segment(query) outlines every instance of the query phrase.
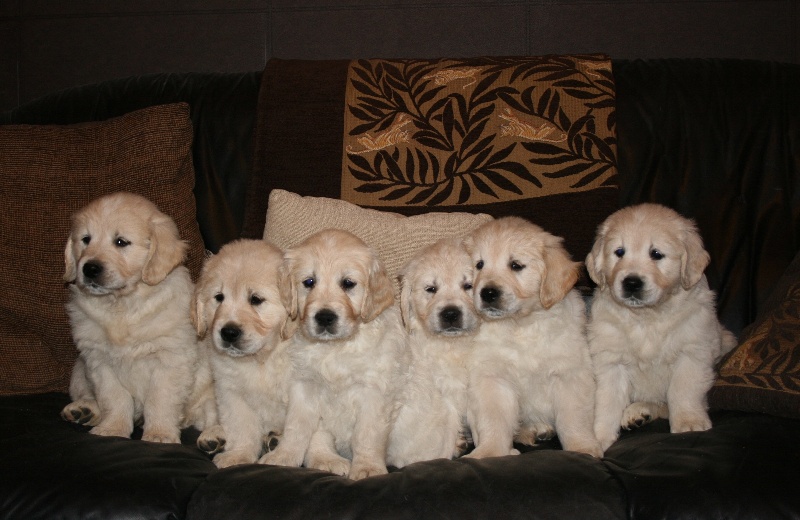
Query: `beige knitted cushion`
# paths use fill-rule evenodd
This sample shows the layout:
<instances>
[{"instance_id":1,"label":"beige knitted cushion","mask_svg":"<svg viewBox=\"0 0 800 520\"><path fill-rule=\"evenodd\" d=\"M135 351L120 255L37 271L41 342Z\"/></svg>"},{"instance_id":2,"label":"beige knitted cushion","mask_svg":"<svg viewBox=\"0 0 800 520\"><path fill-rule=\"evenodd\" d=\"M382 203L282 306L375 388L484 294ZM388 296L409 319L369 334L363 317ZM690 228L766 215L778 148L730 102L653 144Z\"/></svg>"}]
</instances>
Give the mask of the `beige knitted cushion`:
<instances>
[{"instance_id":1,"label":"beige knitted cushion","mask_svg":"<svg viewBox=\"0 0 800 520\"><path fill-rule=\"evenodd\" d=\"M493 219L490 215L458 212L433 212L408 217L395 213L363 208L342 200L317 197L303 197L287 191L276 189L270 192L264 238L282 249L292 247L315 232L328 228L344 229L353 233L375 250L382 260L397 289L397 276L409 259L421 249L446 237L463 235L480 225Z\"/></svg>"}]
</instances>

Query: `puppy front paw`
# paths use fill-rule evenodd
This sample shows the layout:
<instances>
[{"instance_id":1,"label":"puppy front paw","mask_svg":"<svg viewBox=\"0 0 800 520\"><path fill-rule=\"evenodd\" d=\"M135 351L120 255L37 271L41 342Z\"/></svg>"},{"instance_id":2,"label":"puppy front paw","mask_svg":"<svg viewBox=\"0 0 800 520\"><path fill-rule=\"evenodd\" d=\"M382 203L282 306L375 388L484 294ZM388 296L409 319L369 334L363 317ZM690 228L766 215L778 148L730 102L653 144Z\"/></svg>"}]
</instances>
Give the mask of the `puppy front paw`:
<instances>
[{"instance_id":1,"label":"puppy front paw","mask_svg":"<svg viewBox=\"0 0 800 520\"><path fill-rule=\"evenodd\" d=\"M123 421L118 421L114 422L108 421L101 421L98 425L92 428L89 432L90 434L102 436L111 436L129 438L133 429L132 424L127 424Z\"/></svg>"},{"instance_id":2,"label":"puppy front paw","mask_svg":"<svg viewBox=\"0 0 800 520\"><path fill-rule=\"evenodd\" d=\"M620 426L625 430L629 430L641 427L661 417L665 417L669 414L666 407L663 403L641 402L634 402L626 407L622 415Z\"/></svg>"},{"instance_id":3,"label":"puppy front paw","mask_svg":"<svg viewBox=\"0 0 800 520\"><path fill-rule=\"evenodd\" d=\"M325 454L312 457L307 462L307 467L312 468L342 476L347 476L351 471L351 464L349 460L336 454Z\"/></svg>"},{"instance_id":4,"label":"puppy front paw","mask_svg":"<svg viewBox=\"0 0 800 520\"><path fill-rule=\"evenodd\" d=\"M484 445L478 447L468 454L463 457L466 458L481 459L483 458L505 456L510 455L518 455L520 454L519 450L513 448L501 449L494 448Z\"/></svg>"},{"instance_id":5,"label":"puppy front paw","mask_svg":"<svg viewBox=\"0 0 800 520\"><path fill-rule=\"evenodd\" d=\"M212 455L223 451L226 443L225 432L221 425L214 425L204 430L203 430L197 440L197 447L208 454Z\"/></svg>"},{"instance_id":6,"label":"puppy front paw","mask_svg":"<svg viewBox=\"0 0 800 520\"><path fill-rule=\"evenodd\" d=\"M365 460L361 459L359 460L354 460L349 472L348 477L353 480L359 480L373 476L387 474L388 472L387 468L383 462L379 460Z\"/></svg>"},{"instance_id":7,"label":"puppy front paw","mask_svg":"<svg viewBox=\"0 0 800 520\"><path fill-rule=\"evenodd\" d=\"M534 446L536 443L548 441L555 437L556 433L552 426L542 423L541 424L529 425L522 427L517 433L514 438L514 441L520 444L530 446Z\"/></svg>"},{"instance_id":8,"label":"puppy front paw","mask_svg":"<svg viewBox=\"0 0 800 520\"><path fill-rule=\"evenodd\" d=\"M706 412L696 412L689 414L677 414L673 417L670 418L670 427L672 433L694 432L706 431L712 427L712 423Z\"/></svg>"},{"instance_id":9,"label":"puppy front paw","mask_svg":"<svg viewBox=\"0 0 800 520\"><path fill-rule=\"evenodd\" d=\"M213 461L216 467L220 469L242 464L250 464L255 462L255 458L247 454L240 451L227 451L219 453L214 457Z\"/></svg>"},{"instance_id":10,"label":"puppy front paw","mask_svg":"<svg viewBox=\"0 0 800 520\"><path fill-rule=\"evenodd\" d=\"M281 450L279 446L276 450L266 453L261 457L259 458L258 463L261 464L292 467L300 467L303 462L303 453L297 454L285 449Z\"/></svg>"},{"instance_id":11,"label":"puppy front paw","mask_svg":"<svg viewBox=\"0 0 800 520\"><path fill-rule=\"evenodd\" d=\"M99 408L95 400L86 400L82 399L69 403L61 412L61 417L66 421L88 426L95 426L99 424L101 419Z\"/></svg>"},{"instance_id":12,"label":"puppy front paw","mask_svg":"<svg viewBox=\"0 0 800 520\"><path fill-rule=\"evenodd\" d=\"M146 424L142 436L142 441L161 443L180 443L180 431L177 427L173 428L163 427L158 427L148 428Z\"/></svg>"}]
</instances>

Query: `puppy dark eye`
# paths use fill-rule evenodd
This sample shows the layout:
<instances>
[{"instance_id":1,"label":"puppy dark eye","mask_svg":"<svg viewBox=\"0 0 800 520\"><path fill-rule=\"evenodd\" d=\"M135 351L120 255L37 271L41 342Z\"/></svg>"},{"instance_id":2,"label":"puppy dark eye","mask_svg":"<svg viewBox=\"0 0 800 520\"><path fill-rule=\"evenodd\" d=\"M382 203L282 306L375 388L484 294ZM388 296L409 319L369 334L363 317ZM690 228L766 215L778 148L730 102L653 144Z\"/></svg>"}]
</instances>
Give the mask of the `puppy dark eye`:
<instances>
[{"instance_id":1,"label":"puppy dark eye","mask_svg":"<svg viewBox=\"0 0 800 520\"><path fill-rule=\"evenodd\" d=\"M256 295L251 295L249 299L249 303L253 306L257 306L264 302L264 299Z\"/></svg>"},{"instance_id":2,"label":"puppy dark eye","mask_svg":"<svg viewBox=\"0 0 800 520\"><path fill-rule=\"evenodd\" d=\"M425 289L425 291L429 293L434 294L437 292L437 287L433 286L426 286Z\"/></svg>"},{"instance_id":3,"label":"puppy dark eye","mask_svg":"<svg viewBox=\"0 0 800 520\"><path fill-rule=\"evenodd\" d=\"M302 285L306 288L308 289L312 289L315 285L315 280L313 277L309 277L302 281Z\"/></svg>"},{"instance_id":4,"label":"puppy dark eye","mask_svg":"<svg viewBox=\"0 0 800 520\"><path fill-rule=\"evenodd\" d=\"M355 287L357 284L356 282L348 278L346 278L341 281L341 286L343 290L347 291Z\"/></svg>"},{"instance_id":5,"label":"puppy dark eye","mask_svg":"<svg viewBox=\"0 0 800 520\"><path fill-rule=\"evenodd\" d=\"M121 237L117 237L114 241L115 246L122 248L129 246L131 242Z\"/></svg>"},{"instance_id":6,"label":"puppy dark eye","mask_svg":"<svg viewBox=\"0 0 800 520\"><path fill-rule=\"evenodd\" d=\"M473 284L471 283L466 283L463 285L463 289L466 291L472 290L473 288Z\"/></svg>"},{"instance_id":7,"label":"puppy dark eye","mask_svg":"<svg viewBox=\"0 0 800 520\"><path fill-rule=\"evenodd\" d=\"M620 258L622 258L623 257L625 253L625 249L621 247L619 247L614 251L614 255Z\"/></svg>"},{"instance_id":8,"label":"puppy dark eye","mask_svg":"<svg viewBox=\"0 0 800 520\"><path fill-rule=\"evenodd\" d=\"M476 265L476 269L481 270L483 268L484 264L485 263L481 260L479 261L478 261Z\"/></svg>"},{"instance_id":9,"label":"puppy dark eye","mask_svg":"<svg viewBox=\"0 0 800 520\"><path fill-rule=\"evenodd\" d=\"M664 254L658 250L656 249L651 249L650 252L650 256L652 260L660 260L664 258Z\"/></svg>"},{"instance_id":10,"label":"puppy dark eye","mask_svg":"<svg viewBox=\"0 0 800 520\"><path fill-rule=\"evenodd\" d=\"M91 241L91 237L90 235L86 235L82 237L81 240L83 244L88 245Z\"/></svg>"},{"instance_id":11,"label":"puppy dark eye","mask_svg":"<svg viewBox=\"0 0 800 520\"><path fill-rule=\"evenodd\" d=\"M217 302L223 302L225 298L223 294L221 293L219 293L215 295L214 298Z\"/></svg>"},{"instance_id":12,"label":"puppy dark eye","mask_svg":"<svg viewBox=\"0 0 800 520\"><path fill-rule=\"evenodd\" d=\"M509 266L513 271L519 271L523 270L526 266L516 261L512 261Z\"/></svg>"}]
</instances>

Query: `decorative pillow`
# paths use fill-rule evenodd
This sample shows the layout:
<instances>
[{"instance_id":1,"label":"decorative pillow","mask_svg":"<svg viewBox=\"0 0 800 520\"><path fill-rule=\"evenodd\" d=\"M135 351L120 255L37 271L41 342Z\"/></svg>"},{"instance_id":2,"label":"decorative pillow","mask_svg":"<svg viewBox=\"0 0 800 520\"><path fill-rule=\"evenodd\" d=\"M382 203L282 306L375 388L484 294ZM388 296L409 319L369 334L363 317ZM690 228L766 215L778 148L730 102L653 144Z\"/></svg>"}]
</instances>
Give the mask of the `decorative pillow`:
<instances>
[{"instance_id":1,"label":"decorative pillow","mask_svg":"<svg viewBox=\"0 0 800 520\"><path fill-rule=\"evenodd\" d=\"M186 263L195 277L202 266L204 248L195 216L194 173L191 155L192 131L188 104L174 104L148 108L106 121L64 126L0 125L0 205L3 209L0 255L0 285L4 289L0 301L0 395L66 391L76 355L64 306L68 292L62 280L64 268L64 251L72 214L97 196L117 191L131 191L147 197L176 221L183 239L191 245Z\"/></svg>"},{"instance_id":2,"label":"decorative pillow","mask_svg":"<svg viewBox=\"0 0 800 520\"><path fill-rule=\"evenodd\" d=\"M597 226L618 207L618 178L616 166L615 89L610 60L604 55L578 55L426 60L270 60L263 72L258 106L254 166L245 213L244 236L260 237L267 201L263 195L279 187L302 195L343 199L363 207L414 215L434 210L523 216L562 238L574 259L583 259L590 250Z\"/></svg>"},{"instance_id":3,"label":"decorative pillow","mask_svg":"<svg viewBox=\"0 0 800 520\"><path fill-rule=\"evenodd\" d=\"M798 254L784 273L773 291L763 312L752 325L744 330L742 342L722 361L717 380L709 395L709 405L714 408L762 412L777 415L800 418L800 254Z\"/></svg>"},{"instance_id":4,"label":"decorative pillow","mask_svg":"<svg viewBox=\"0 0 800 520\"><path fill-rule=\"evenodd\" d=\"M397 275L414 254L423 248L445 237L465 235L478 226L493 219L490 215L455 212L434 212L408 217L399 214L360 207L345 201L330 198L304 197L277 188L270 193L265 228L263 238L284 249L293 246L312 234L325 228L337 228L352 232L377 252L384 264L397 289Z\"/></svg>"}]
</instances>

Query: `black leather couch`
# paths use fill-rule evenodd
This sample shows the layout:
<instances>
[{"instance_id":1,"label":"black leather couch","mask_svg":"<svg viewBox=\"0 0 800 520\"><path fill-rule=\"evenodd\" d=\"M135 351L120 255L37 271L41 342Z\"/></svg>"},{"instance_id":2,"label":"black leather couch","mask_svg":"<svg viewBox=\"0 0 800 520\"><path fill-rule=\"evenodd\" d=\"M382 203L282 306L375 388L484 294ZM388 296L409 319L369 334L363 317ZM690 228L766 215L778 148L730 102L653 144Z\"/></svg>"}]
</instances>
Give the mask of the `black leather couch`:
<instances>
[{"instance_id":1,"label":"black leather couch","mask_svg":"<svg viewBox=\"0 0 800 520\"><path fill-rule=\"evenodd\" d=\"M0 397L0 441L4 446L0 467L0 518L71 518L352 518L800 518L800 495L797 491L800 420L741 409L712 410L713 429L704 433L671 434L663 419L622 435L601 460L560 450L557 439L525 450L521 456L483 460L429 461L356 482L314 470L248 465L219 470L194 444L198 432L185 430L182 445L162 445L88 435L85 428L60 420L59 412L69 399L64 393ZM697 221L713 260L706 274L717 292L720 319L738 335L763 311L771 290L800 247L800 66L761 61L696 60L613 61L617 90L618 167L620 174L620 205L646 201L665 203ZM63 124L105 119L151 105L183 101L189 102L195 131L194 158L198 220L207 248L212 251L241 235L247 209L247 188L251 184L254 130L260 71L237 74L161 74L118 80L57 93L0 116L0 123Z\"/></svg>"}]
</instances>

